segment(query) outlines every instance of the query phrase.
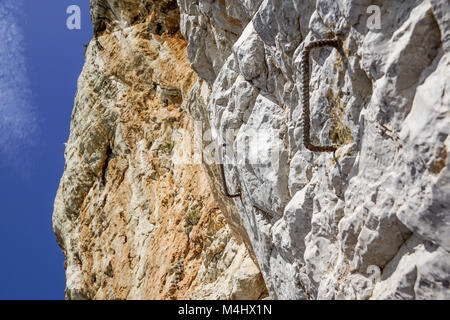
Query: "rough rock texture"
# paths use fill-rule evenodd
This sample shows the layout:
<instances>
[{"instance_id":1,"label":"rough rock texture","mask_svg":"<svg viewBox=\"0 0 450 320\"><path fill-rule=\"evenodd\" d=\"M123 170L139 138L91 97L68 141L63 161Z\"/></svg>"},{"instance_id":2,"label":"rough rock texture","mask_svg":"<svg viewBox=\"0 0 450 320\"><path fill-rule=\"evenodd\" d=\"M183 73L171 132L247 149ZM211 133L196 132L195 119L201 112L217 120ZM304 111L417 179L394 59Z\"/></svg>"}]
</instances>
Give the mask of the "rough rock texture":
<instances>
[{"instance_id":1,"label":"rough rock texture","mask_svg":"<svg viewBox=\"0 0 450 320\"><path fill-rule=\"evenodd\" d=\"M99 38L103 52L92 42L87 51L86 64L79 81L70 135L66 151L66 167L55 202L54 230L67 257L67 298L264 298L267 291L271 299L450 299L450 168L448 151L450 147L450 3L445 0L407 0L391 1L357 0L186 0L170 1L111 0L113 22ZM301 56L306 43L321 39L339 39L339 48L313 49L310 60L311 143L338 146L336 153L313 153L303 146ZM198 148L193 137L199 135L198 123L202 123L202 165L176 162ZM217 163L222 161L225 175L224 182ZM240 196L229 199L224 188Z\"/></svg>"},{"instance_id":2,"label":"rough rock texture","mask_svg":"<svg viewBox=\"0 0 450 320\"><path fill-rule=\"evenodd\" d=\"M186 43L179 31L179 10L175 1L128 1L109 1L112 10L105 12L112 22L104 26L98 38L100 45L92 40L86 52L86 62L78 82L69 140L65 151L66 165L56 198L53 219L54 231L66 257L66 298L71 299L263 299L267 294L261 274L240 237L234 236L211 191L213 184L200 160L194 163L194 124L185 111L188 94L197 79L187 60Z\"/></svg>"},{"instance_id":3,"label":"rough rock texture","mask_svg":"<svg viewBox=\"0 0 450 320\"><path fill-rule=\"evenodd\" d=\"M187 53L192 67L201 78L190 92L189 108L194 119L203 121L205 136L223 157L226 180L230 191L241 190L241 198L224 198L224 214L230 218L232 228L253 249L271 298L276 299L423 299L450 298L450 165L448 160L450 121L450 4L447 0L398 1L341 0L337 1L313 0L178 0L181 17L181 30L188 43ZM339 51L332 48L314 49L311 55L311 137L314 144L338 144L336 153L313 153L302 145L301 51L312 40L336 38L341 42ZM372 28L373 10L367 10L372 4L380 8L380 27ZM211 161L206 163L209 175L220 182Z\"/></svg>"}]
</instances>

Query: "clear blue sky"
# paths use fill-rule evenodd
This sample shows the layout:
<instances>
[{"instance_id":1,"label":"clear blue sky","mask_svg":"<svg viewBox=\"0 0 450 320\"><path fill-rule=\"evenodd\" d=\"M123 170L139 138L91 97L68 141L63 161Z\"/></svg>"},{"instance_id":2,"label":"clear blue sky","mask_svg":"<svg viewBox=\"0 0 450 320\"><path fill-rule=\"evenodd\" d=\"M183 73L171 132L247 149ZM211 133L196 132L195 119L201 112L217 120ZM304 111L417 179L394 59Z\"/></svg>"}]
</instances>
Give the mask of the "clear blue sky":
<instances>
[{"instance_id":1,"label":"clear blue sky","mask_svg":"<svg viewBox=\"0 0 450 320\"><path fill-rule=\"evenodd\" d=\"M93 34L89 16L89 0L0 0L0 215L0 299L64 299L65 278L63 265L64 257L56 243L52 228L51 219L54 199L64 167L64 142L68 140L70 120L76 88L76 83L84 62L83 44L88 42ZM79 5L82 13L81 30L67 30L66 25L66 8L73 3Z\"/></svg>"}]
</instances>

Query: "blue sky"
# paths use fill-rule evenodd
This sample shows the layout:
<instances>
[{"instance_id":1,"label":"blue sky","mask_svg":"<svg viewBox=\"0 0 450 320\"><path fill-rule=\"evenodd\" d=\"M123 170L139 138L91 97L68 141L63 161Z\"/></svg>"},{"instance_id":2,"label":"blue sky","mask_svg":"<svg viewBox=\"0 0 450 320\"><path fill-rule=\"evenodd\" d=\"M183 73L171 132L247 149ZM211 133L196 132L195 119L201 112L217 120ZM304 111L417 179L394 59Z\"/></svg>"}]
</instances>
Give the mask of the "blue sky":
<instances>
[{"instance_id":1,"label":"blue sky","mask_svg":"<svg viewBox=\"0 0 450 320\"><path fill-rule=\"evenodd\" d=\"M53 203L64 166L64 142L68 140L70 120L76 88L76 83L84 62L83 44L88 42L93 34L89 16L89 0L0 0L0 215L0 299L64 299L65 278L63 265L64 257L56 243L51 224ZM66 25L66 8L72 4L79 5L82 13L81 30L67 30Z\"/></svg>"}]
</instances>

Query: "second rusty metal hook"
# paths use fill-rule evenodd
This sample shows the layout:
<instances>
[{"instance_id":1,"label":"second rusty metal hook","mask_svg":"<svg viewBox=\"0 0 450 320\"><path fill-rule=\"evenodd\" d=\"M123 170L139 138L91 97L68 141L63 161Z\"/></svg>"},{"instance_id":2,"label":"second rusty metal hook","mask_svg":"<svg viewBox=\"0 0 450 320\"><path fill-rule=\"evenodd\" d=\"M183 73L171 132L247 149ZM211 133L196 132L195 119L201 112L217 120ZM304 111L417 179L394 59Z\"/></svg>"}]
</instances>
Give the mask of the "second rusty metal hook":
<instances>
[{"instance_id":1,"label":"second rusty metal hook","mask_svg":"<svg viewBox=\"0 0 450 320\"><path fill-rule=\"evenodd\" d=\"M229 192L226 180L225 171L224 166L222 162L219 163L221 177L225 195L230 198L237 198L237 197L241 198L242 193L239 186L238 188L237 186L237 193L233 194ZM270 218L272 218L276 215L272 212L268 212L268 211L263 209L258 205L252 201L250 200L252 202L253 208L262 212L267 216ZM225 148L227 144L222 144L223 148ZM220 160L223 160L223 156L222 159Z\"/></svg>"},{"instance_id":2,"label":"second rusty metal hook","mask_svg":"<svg viewBox=\"0 0 450 320\"><path fill-rule=\"evenodd\" d=\"M240 197L241 196L241 192L239 187L237 187L237 192L239 192L235 194L231 194L228 190L228 188L226 180L225 171L223 163L223 152L222 154L222 158L220 162L219 163L221 177L224 189L224 192L227 197L232 198ZM223 148L227 147L226 146L226 144L222 144Z\"/></svg>"}]
</instances>

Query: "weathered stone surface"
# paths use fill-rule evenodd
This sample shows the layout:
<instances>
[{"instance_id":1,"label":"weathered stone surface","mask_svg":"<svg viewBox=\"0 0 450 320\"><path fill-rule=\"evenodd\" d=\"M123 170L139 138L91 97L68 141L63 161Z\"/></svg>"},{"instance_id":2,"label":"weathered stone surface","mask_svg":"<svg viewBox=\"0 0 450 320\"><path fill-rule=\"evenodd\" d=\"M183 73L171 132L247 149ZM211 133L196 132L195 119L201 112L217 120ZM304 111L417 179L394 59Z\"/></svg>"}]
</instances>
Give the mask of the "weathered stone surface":
<instances>
[{"instance_id":1,"label":"weathered stone surface","mask_svg":"<svg viewBox=\"0 0 450 320\"><path fill-rule=\"evenodd\" d=\"M379 28L372 26L374 11L367 10L373 1L310 1L178 0L181 17L181 31L188 42L188 57L193 68L211 87L201 82L192 90L210 98L201 103L191 99L189 107L212 133L211 137L216 147L226 144L225 173L230 188L242 191L242 198L224 199L224 206L238 208L238 215L232 209L223 211L232 218L235 232L248 234L243 239L254 251L272 299L423 299L450 298L449 278L450 248L450 178L448 157L450 121L449 70L449 3L443 0L387 1L377 3L381 14ZM342 43L339 52L333 48L314 49L311 54L311 135L313 144L338 144L337 153L315 153L305 149L302 142L301 69L301 53L306 43L313 40L337 38ZM210 169L209 175L220 182Z\"/></svg>"},{"instance_id":2,"label":"weathered stone surface","mask_svg":"<svg viewBox=\"0 0 450 320\"><path fill-rule=\"evenodd\" d=\"M71 298L142 298L251 299L264 298L266 286L271 299L450 299L450 168L448 151L450 147L449 4L444 0L385 1L374 3L368 0L312 1L280 0L176 0L152 1L112 1L117 23L109 26L100 40L106 51L101 52L92 43L87 52L87 61L79 81L69 141L66 150L66 167L55 203L54 230L67 258L67 296ZM311 143L339 146L334 154L311 152L303 146L301 54L306 44L317 39L339 39L340 48L312 49L310 60ZM203 149L202 165L184 165L177 162L185 154L192 154L195 148ZM229 193L240 193L240 197L227 198L217 161L222 161ZM193 137L204 136L201 146L194 145ZM194 122L202 122L201 130L194 131Z\"/></svg>"},{"instance_id":3,"label":"weathered stone surface","mask_svg":"<svg viewBox=\"0 0 450 320\"><path fill-rule=\"evenodd\" d=\"M71 123L71 130L65 153L66 166L55 201L53 220L54 231L66 257L66 295L68 299L256 299L266 296L262 276L241 238L233 235L229 226L211 192L211 182L202 163L195 164L191 158L194 153L194 124L186 112L189 93L197 79L187 60L186 49L187 44L178 31L179 11L175 1L109 1L115 14L109 13L114 22L99 38L103 51L92 41L86 52L86 62L78 81L78 87Z\"/></svg>"}]
</instances>

